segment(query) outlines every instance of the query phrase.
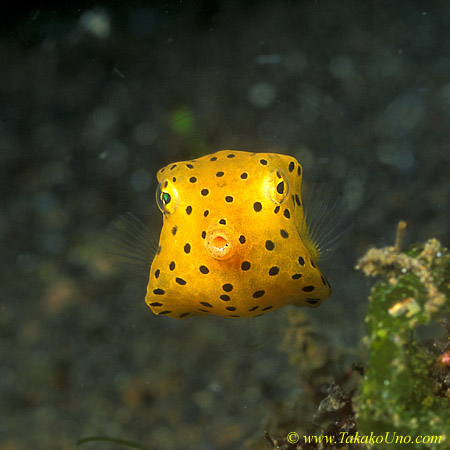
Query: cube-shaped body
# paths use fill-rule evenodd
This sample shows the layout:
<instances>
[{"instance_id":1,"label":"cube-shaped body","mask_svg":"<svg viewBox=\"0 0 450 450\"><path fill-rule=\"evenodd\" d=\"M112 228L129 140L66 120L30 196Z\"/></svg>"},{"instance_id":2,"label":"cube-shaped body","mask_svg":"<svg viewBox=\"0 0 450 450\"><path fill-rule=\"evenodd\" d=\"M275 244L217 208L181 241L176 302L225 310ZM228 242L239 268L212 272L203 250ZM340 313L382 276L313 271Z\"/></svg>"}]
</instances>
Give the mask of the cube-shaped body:
<instances>
[{"instance_id":1,"label":"cube-shaped body","mask_svg":"<svg viewBox=\"0 0 450 450\"><path fill-rule=\"evenodd\" d=\"M307 234L301 195L302 168L294 157L271 153L255 153L225 150L195 160L179 162L166 166L158 172L157 203L163 213L163 222L158 249L151 266L146 302L155 314L183 318L193 315L217 315L227 317L254 317L290 304L315 307L331 295L331 288L317 265L318 251Z\"/></svg>"}]
</instances>

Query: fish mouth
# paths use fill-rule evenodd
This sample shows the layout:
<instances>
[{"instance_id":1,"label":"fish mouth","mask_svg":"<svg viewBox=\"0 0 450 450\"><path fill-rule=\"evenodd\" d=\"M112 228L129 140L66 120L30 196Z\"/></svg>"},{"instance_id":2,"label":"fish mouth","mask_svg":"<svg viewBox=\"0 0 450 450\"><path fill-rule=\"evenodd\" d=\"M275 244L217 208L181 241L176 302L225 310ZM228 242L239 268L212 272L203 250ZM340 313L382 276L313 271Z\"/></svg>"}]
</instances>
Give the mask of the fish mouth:
<instances>
[{"instance_id":1,"label":"fish mouth","mask_svg":"<svg viewBox=\"0 0 450 450\"><path fill-rule=\"evenodd\" d=\"M207 232L205 240L205 246L208 253L211 257L217 260L223 260L231 258L233 256L235 248L234 241L232 234L224 227L215 227Z\"/></svg>"}]
</instances>

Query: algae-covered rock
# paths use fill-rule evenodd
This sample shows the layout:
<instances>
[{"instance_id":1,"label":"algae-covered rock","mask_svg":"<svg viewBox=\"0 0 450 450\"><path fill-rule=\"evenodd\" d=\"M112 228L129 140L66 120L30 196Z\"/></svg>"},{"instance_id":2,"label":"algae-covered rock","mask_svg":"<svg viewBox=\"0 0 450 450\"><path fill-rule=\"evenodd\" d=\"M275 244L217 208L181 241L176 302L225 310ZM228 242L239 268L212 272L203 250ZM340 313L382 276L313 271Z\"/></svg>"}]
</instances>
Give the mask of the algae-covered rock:
<instances>
[{"instance_id":1,"label":"algae-covered rock","mask_svg":"<svg viewBox=\"0 0 450 450\"><path fill-rule=\"evenodd\" d=\"M368 448L385 449L400 448L416 448L439 449L450 448L450 385L446 384L450 377L450 358L444 357L450 349L450 339L433 346L425 346L416 337L416 325L429 325L440 322L450 314L450 256L437 240L432 239L424 244L418 245L405 252L400 252L397 248L371 249L357 266L369 276L380 276L381 280L372 288L368 314L366 320L368 328L367 342L368 352L368 363L354 402L358 430L361 435L371 436L373 440L367 440Z\"/></svg>"}]
</instances>

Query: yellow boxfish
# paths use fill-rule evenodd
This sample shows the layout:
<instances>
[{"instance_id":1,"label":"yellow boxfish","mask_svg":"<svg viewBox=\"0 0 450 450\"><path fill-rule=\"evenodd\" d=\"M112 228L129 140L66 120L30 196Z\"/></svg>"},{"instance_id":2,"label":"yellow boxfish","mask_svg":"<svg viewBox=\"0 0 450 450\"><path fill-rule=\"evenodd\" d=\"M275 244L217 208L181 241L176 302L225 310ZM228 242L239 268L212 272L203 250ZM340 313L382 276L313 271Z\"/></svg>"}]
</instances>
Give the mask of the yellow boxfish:
<instances>
[{"instance_id":1,"label":"yellow boxfish","mask_svg":"<svg viewBox=\"0 0 450 450\"><path fill-rule=\"evenodd\" d=\"M301 197L302 167L294 157L273 153L253 153L230 150L224 150L197 159L170 164L159 171L156 199L163 216L163 222L158 249L151 265L146 301L154 313L180 319L195 315L214 315L237 318L258 316L290 304L294 305L316 307L331 295L331 287L317 265L319 251L309 235Z\"/></svg>"}]
</instances>

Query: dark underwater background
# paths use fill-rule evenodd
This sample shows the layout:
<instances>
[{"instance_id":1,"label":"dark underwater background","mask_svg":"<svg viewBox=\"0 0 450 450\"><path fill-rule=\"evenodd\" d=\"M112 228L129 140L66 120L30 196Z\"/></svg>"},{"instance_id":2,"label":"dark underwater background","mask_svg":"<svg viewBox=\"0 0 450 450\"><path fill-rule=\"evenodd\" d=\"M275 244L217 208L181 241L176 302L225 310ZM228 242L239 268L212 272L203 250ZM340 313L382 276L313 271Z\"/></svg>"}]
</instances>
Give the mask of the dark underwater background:
<instances>
[{"instance_id":1,"label":"dark underwater background","mask_svg":"<svg viewBox=\"0 0 450 450\"><path fill-rule=\"evenodd\" d=\"M434 237L449 245L450 211L450 2L444 1L200 1L142 2L47 2L23 9L14 4L2 13L0 35L0 261L0 450L45 449L76 449L76 440L91 435L112 436L138 441L153 449L269 449L262 435L266 429L281 436L296 429L292 412L301 407L314 411L320 401L300 406L304 388L300 373L317 364L314 352L296 366L284 344L290 316L299 310L291 307L254 319L193 318L183 321L153 315L145 303L146 271L126 270L112 265L105 250L105 234L119 216L131 211L157 236L163 219L155 204L156 171L165 165L225 149L283 153L296 157L304 168L304 183L319 183L345 200L353 229L343 240L325 270L335 294L318 309L307 311L318 339L326 339L334 360L333 369L320 374L327 383L338 379L352 364L362 360L361 341L365 332L364 320L371 283L352 268L369 247L392 245L398 220L409 222L404 245ZM119 448L112 443L85 444L86 449ZM313 416L298 419L311 423Z\"/></svg>"}]
</instances>

